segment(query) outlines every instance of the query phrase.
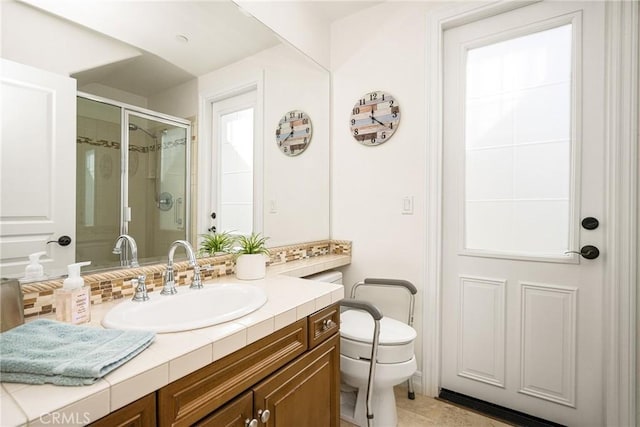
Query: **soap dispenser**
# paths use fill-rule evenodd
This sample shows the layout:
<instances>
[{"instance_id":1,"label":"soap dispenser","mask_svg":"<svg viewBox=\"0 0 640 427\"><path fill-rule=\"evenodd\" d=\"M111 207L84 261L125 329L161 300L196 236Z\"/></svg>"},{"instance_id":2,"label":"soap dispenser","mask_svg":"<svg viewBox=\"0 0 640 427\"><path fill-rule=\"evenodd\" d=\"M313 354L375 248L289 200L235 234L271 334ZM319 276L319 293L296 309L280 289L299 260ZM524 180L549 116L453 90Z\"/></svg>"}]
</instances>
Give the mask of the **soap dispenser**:
<instances>
[{"instance_id":1,"label":"soap dispenser","mask_svg":"<svg viewBox=\"0 0 640 427\"><path fill-rule=\"evenodd\" d=\"M68 277L64 280L62 289L57 289L55 293L56 320L76 324L85 323L90 321L90 303L90 287L84 285L84 281L80 274L80 270L82 266L90 265L91 261L69 264L68 267Z\"/></svg>"},{"instance_id":2,"label":"soap dispenser","mask_svg":"<svg viewBox=\"0 0 640 427\"><path fill-rule=\"evenodd\" d=\"M42 255L46 255L46 252L37 252L29 255L30 264L25 268L24 280L27 281L39 280L44 279L44 271L43 267L40 263L39 260Z\"/></svg>"}]
</instances>

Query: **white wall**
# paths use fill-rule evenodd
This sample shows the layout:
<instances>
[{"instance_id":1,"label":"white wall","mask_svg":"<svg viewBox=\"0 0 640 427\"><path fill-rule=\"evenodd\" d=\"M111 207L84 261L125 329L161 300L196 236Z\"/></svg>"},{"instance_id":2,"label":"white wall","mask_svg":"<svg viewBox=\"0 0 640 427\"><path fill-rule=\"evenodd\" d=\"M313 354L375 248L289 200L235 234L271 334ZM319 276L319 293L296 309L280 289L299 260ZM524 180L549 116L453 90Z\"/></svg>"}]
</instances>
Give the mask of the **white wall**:
<instances>
[{"instance_id":1,"label":"white wall","mask_svg":"<svg viewBox=\"0 0 640 427\"><path fill-rule=\"evenodd\" d=\"M1 0L1 57L60 74L67 75L141 55L138 50L128 45L106 37L77 25L71 24L26 5L12 1Z\"/></svg>"},{"instance_id":2,"label":"white wall","mask_svg":"<svg viewBox=\"0 0 640 427\"><path fill-rule=\"evenodd\" d=\"M274 1L238 0L233 0L239 7L247 12L271 29L281 37L312 58L325 68L329 68L330 58L330 29L328 23L310 7L308 2L302 1Z\"/></svg>"},{"instance_id":3,"label":"white wall","mask_svg":"<svg viewBox=\"0 0 640 427\"><path fill-rule=\"evenodd\" d=\"M426 95L428 89L425 84L426 14L431 5L425 2L393 2L382 4L334 22L331 33L332 107L332 237L353 241L352 264L342 269L347 288L366 277L384 277L410 280L418 287L415 325L418 332L416 347L419 370L421 366L421 312L425 273L426 221L425 210L427 165L426 152ZM372 147L361 145L351 136L349 124L350 113L357 100L364 94L376 90L386 91L394 96L400 106L401 120L398 129L390 140L379 146ZM388 315L405 316L406 310L400 299L389 299L378 295L374 302ZM414 196L414 215L401 214L403 196ZM374 27L376 31L363 31L363 23L385 23Z\"/></svg>"},{"instance_id":4,"label":"white wall","mask_svg":"<svg viewBox=\"0 0 640 427\"><path fill-rule=\"evenodd\" d=\"M269 246L275 246L329 238L329 76L327 72L286 45L280 45L199 78L199 94L202 100L237 88L257 79L263 80L263 127L262 131L264 167L263 197L264 201L263 218L263 234L270 237ZM279 150L275 141L275 133L280 117L287 112L296 109L304 110L310 116L313 126L313 136L308 148L298 156L288 157ZM277 213L270 213L271 199L277 204ZM203 233L209 223L199 225L199 233ZM207 219L206 208L201 218ZM205 144L205 138L200 137L200 143Z\"/></svg>"},{"instance_id":5,"label":"white wall","mask_svg":"<svg viewBox=\"0 0 640 427\"><path fill-rule=\"evenodd\" d=\"M148 97L148 109L183 118L188 118L197 116L198 110L198 94L197 90L198 84L197 79L193 79L182 84L169 89L163 92Z\"/></svg>"}]
</instances>

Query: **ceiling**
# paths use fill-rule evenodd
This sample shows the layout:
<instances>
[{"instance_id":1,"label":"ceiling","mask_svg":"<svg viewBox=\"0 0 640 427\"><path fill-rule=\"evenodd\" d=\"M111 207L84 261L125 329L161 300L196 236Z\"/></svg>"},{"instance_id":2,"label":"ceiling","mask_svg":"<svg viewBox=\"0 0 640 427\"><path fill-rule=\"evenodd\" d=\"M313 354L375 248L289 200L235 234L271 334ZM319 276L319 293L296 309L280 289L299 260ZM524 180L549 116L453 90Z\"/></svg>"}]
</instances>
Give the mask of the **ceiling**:
<instances>
[{"instance_id":1,"label":"ceiling","mask_svg":"<svg viewBox=\"0 0 640 427\"><path fill-rule=\"evenodd\" d=\"M39 12L57 16L61 26L78 25L89 31L117 41L137 50L137 55L89 69L77 70L71 75L78 80L79 89L91 83L97 83L147 97L165 90L281 43L281 39L268 28L228 0L119 1L35 0L18 0L36 8ZM336 20L382 2L378 1L295 1L297 7L303 7L327 25Z\"/></svg>"},{"instance_id":2,"label":"ceiling","mask_svg":"<svg viewBox=\"0 0 640 427\"><path fill-rule=\"evenodd\" d=\"M361 10L383 3L386 0L356 0L352 1L322 0L311 1L307 0L297 0L310 10L317 16L321 16L326 22L330 23L355 13Z\"/></svg>"}]
</instances>

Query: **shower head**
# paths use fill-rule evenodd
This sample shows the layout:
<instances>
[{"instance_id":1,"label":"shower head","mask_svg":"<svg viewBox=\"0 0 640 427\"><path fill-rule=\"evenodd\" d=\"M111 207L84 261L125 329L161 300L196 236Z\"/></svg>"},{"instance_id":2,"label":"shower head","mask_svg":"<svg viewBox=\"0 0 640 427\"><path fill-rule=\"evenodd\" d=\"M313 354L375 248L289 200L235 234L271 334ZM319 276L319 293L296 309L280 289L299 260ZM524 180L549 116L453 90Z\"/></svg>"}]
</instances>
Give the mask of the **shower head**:
<instances>
[{"instance_id":1,"label":"shower head","mask_svg":"<svg viewBox=\"0 0 640 427\"><path fill-rule=\"evenodd\" d=\"M142 128L135 124L131 123L129 123L128 126L129 131L134 131L139 130L151 137L151 138L156 139L156 136L143 128Z\"/></svg>"}]
</instances>

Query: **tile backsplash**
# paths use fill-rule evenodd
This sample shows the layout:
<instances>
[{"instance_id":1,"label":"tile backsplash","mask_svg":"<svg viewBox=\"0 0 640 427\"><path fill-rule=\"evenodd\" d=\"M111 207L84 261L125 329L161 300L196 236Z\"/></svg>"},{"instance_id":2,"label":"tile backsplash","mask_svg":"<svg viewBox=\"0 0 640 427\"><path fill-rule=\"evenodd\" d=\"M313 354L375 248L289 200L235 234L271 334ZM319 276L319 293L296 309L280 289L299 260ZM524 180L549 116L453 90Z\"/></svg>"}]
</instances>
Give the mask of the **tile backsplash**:
<instances>
[{"instance_id":1,"label":"tile backsplash","mask_svg":"<svg viewBox=\"0 0 640 427\"><path fill-rule=\"evenodd\" d=\"M131 284L131 280L141 275L146 275L146 286L150 292L161 287L165 264L156 264L147 266L86 274L82 276L86 285L91 286L91 301L93 305L108 301L133 296L134 290ZM267 265L277 265L299 260L330 254L351 255L351 242L339 240L324 240L313 242L270 248L270 258ZM51 313L54 309L54 290L62 286L63 277L58 279L31 283L22 285L25 318ZM202 280L207 280L227 275L233 275L235 264L233 255L223 255L219 256L198 258L198 263L201 267ZM191 283L193 272L187 261L173 263L176 283L179 286Z\"/></svg>"}]
</instances>

